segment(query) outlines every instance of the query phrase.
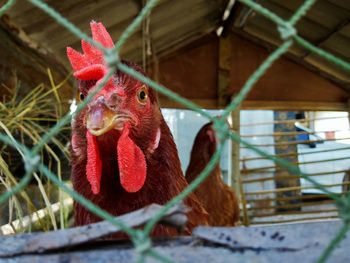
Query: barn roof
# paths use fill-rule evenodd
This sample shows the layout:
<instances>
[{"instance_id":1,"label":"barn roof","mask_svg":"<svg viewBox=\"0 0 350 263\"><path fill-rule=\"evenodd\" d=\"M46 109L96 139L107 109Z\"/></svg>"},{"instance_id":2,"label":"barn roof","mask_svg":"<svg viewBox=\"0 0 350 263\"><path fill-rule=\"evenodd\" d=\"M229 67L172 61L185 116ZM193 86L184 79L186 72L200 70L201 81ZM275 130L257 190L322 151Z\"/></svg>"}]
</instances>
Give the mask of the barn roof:
<instances>
[{"instance_id":1,"label":"barn roof","mask_svg":"<svg viewBox=\"0 0 350 263\"><path fill-rule=\"evenodd\" d=\"M249 8L234 0L195 0L181 1L161 0L153 10L151 15L141 28L134 33L122 50L122 57L140 63L143 59L143 54L149 53L148 61L165 58L177 53L182 52L195 43L210 36L215 38L218 28L223 27L223 35L231 34L247 40L270 51L282 43L276 25L264 17L254 12ZM350 61L350 2L346 0L324 0L317 1L304 17L300 20L296 26L299 36L347 61ZM112 36L116 40L137 15L146 1L139 0L121 0L115 1L109 0L99 1L95 0L61 1L48 0L46 2L83 31L89 34L89 24L91 20L101 21L105 24ZM21 30L41 46L53 52L63 64L68 65L65 53L66 46L71 46L80 50L80 40L74 35L60 25L45 13L27 1L18 1L8 12L8 22ZM285 56L300 66L331 82L334 86L343 90L342 103L350 90L350 76L342 69L317 56L300 46L294 45ZM303 0L284 1L274 0L259 1L259 3L284 19L288 19L303 2ZM218 47L213 44L208 50ZM6 2L0 0L1 5ZM211 55L214 60L216 55ZM214 68L217 72L218 65Z\"/></svg>"},{"instance_id":2,"label":"barn roof","mask_svg":"<svg viewBox=\"0 0 350 263\"><path fill-rule=\"evenodd\" d=\"M346 0L323 0L316 2L303 18L297 23L296 27L299 35L318 47L330 52L347 61L350 61L350 2ZM266 18L260 15L248 15L251 11L245 7L240 10L236 15L234 24L231 29L235 32L248 38L255 42L270 48L276 47L282 43L275 24ZM350 89L350 76L340 68L313 54L298 45L294 45L289 52L289 57L300 64L315 70L325 77L333 80L338 79L338 84L349 91ZM260 1L262 5L270 10L284 19L289 19L296 10L300 7L304 0L283 1L275 0Z\"/></svg>"},{"instance_id":3,"label":"barn roof","mask_svg":"<svg viewBox=\"0 0 350 263\"><path fill-rule=\"evenodd\" d=\"M216 30L221 21L222 15L226 7L228 0L197 0L183 1L161 0L153 10L149 19L151 39L154 50L160 55L165 55L203 36L211 33ZM101 21L106 27L114 40L118 39L121 34L137 15L140 11L145 1L139 0L110 0L98 1L94 0L62 1L48 0L47 3L82 30L90 35L89 22L92 20ZM9 10L8 13L12 21L33 39L58 55L64 58L62 61L66 63L65 50L67 46L71 46L80 49L80 39L57 23L45 13L27 1L17 1L14 7ZM136 32L129 40L122 52L123 57L136 61L140 61L142 57L142 28L139 28ZM1 0L0 3L5 1Z\"/></svg>"}]
</instances>

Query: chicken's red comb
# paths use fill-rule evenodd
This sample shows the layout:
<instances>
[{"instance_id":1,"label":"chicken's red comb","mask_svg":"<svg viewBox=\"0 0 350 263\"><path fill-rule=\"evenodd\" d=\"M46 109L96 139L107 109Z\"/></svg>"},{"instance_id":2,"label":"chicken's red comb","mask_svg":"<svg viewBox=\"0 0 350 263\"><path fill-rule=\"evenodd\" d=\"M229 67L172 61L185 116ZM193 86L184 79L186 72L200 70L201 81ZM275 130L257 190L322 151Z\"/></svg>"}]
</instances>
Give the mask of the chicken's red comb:
<instances>
[{"instance_id":1,"label":"chicken's red comb","mask_svg":"<svg viewBox=\"0 0 350 263\"><path fill-rule=\"evenodd\" d=\"M81 80L98 80L102 78L106 73L108 69L105 62L103 52L98 48L87 42L82 39L81 43L83 51L83 54L77 51L70 47L67 47L67 55L70 62L74 71L74 76ZM90 24L92 35L93 40L100 43L104 47L109 48L113 48L114 46L113 40L102 23L98 23L93 20Z\"/></svg>"}]
</instances>

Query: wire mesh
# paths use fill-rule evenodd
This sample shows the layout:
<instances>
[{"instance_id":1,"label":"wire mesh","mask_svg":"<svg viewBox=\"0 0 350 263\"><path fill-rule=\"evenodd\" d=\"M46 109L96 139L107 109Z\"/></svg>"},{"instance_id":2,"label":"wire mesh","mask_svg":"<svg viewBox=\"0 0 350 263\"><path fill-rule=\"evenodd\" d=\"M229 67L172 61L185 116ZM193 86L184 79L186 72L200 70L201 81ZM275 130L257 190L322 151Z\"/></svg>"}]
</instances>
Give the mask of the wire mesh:
<instances>
[{"instance_id":1,"label":"wire mesh","mask_svg":"<svg viewBox=\"0 0 350 263\"><path fill-rule=\"evenodd\" d=\"M44 135L41 141L31 149L7 136L0 133L0 141L22 152L25 166L25 174L20 182L10 190L0 196L0 203L5 201L25 187L31 179L35 171L39 171L59 187L92 212L116 225L129 235L134 244L138 257L138 262L143 262L146 256L152 257L162 262L172 262L172 260L165 257L153 249L149 234L164 214L175 204L187 197L210 173L219 159L226 139L230 139L250 149L265 158L273 161L278 165L287 169L292 174L297 175L311 183L335 201L340 216L344 223L342 228L320 257L318 262L325 262L329 257L336 246L343 238L348 230L350 221L350 194L346 197L334 194L318 183L307 174L301 172L298 167L276 156L272 156L243 140L239 135L232 131L224 120L239 106L256 83L273 63L286 53L293 43L300 45L311 52L337 65L350 72L350 64L313 45L298 35L295 25L300 19L311 7L316 0L306 0L297 10L290 19L286 21L261 5L251 0L238 0L256 12L266 17L276 24L283 42L258 68L249 78L237 96L236 95L225 109L221 118L213 118L196 104L180 96L121 63L119 55L121 49L131 35L141 24L143 20L157 4L158 0L149 0L140 13L126 29L116 43L113 49L106 48L89 37L56 11L41 0L27 0L32 4L45 12L78 37L85 40L100 49L104 54L105 60L108 64L109 71L98 85L77 108L77 112L81 111L87 104L102 88L117 68L139 80L157 91L188 108L197 112L212 122L219 138L219 146L211 160L195 181L190 184L184 191L167 203L164 207L152 220L148 222L143 230L136 230L128 227L108 213L95 205L64 184L59 178L40 162L39 152L60 130L63 126L70 122L72 115L67 113L48 133ZM15 0L9 0L0 10L0 17L15 4Z\"/></svg>"}]
</instances>

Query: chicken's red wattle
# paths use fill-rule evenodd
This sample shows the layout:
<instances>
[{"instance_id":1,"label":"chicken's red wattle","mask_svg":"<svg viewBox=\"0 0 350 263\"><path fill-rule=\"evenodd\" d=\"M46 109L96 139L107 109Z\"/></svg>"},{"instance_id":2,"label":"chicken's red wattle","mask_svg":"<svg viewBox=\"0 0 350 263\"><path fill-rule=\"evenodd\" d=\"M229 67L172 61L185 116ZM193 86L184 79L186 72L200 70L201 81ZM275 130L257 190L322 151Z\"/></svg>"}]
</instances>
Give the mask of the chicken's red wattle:
<instances>
[{"instance_id":1,"label":"chicken's red wattle","mask_svg":"<svg viewBox=\"0 0 350 263\"><path fill-rule=\"evenodd\" d=\"M133 141L129 136L130 124L126 123L117 144L118 162L119 168L120 182L124 189L128 192L136 192L141 189L145 182L147 170L145 157L142 151Z\"/></svg>"},{"instance_id":2,"label":"chicken's red wattle","mask_svg":"<svg viewBox=\"0 0 350 263\"><path fill-rule=\"evenodd\" d=\"M88 131L86 132L87 144L87 158L86 171L87 179L89 182L91 186L91 190L95 195L99 193L100 191L100 186L102 170L102 164L97 143L97 138Z\"/></svg>"},{"instance_id":3,"label":"chicken's red wattle","mask_svg":"<svg viewBox=\"0 0 350 263\"><path fill-rule=\"evenodd\" d=\"M119 171L120 181L122 186L126 191L131 193L139 191L141 189L145 182L147 170L145 157L142 151L133 141L129 136L130 128L130 124L126 123L119 139L117 143L117 151ZM91 185L91 189L94 194L98 194L100 192L100 188L102 169L102 164L97 143L97 138L88 131L86 135L87 139L87 162L86 169L87 179Z\"/></svg>"}]
</instances>

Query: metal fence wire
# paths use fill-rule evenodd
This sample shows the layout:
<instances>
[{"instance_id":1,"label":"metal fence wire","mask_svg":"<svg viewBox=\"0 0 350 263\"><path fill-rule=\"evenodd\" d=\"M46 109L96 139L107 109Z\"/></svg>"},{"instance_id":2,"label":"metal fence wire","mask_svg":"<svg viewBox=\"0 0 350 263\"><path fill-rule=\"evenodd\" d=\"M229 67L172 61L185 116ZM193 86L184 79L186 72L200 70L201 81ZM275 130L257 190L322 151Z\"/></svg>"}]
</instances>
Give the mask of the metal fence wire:
<instances>
[{"instance_id":1,"label":"metal fence wire","mask_svg":"<svg viewBox=\"0 0 350 263\"><path fill-rule=\"evenodd\" d=\"M295 25L300 19L312 6L317 0L306 0L297 10L290 19L286 21L254 1L250 0L238 0L256 12L268 18L276 24L283 43L273 52L267 58L249 78L240 91L224 110L221 118L212 117L197 105L121 63L119 55L121 48L136 29L156 5L159 0L149 0L139 14L121 35L114 48L106 48L89 37L56 11L41 0L27 0L33 5L41 9L78 37L97 47L103 52L105 60L108 64L109 71L98 85L78 107L77 111L82 110L87 104L102 88L117 69L121 70L175 101L200 114L213 122L220 143L212 159L196 180L191 183L182 193L170 200L156 216L146 224L143 230L138 230L128 227L111 215L98 207L67 186L47 167L41 163L39 153L46 143L50 141L72 118L71 114L64 115L49 132L45 134L40 142L30 149L10 137L0 133L0 141L16 149L21 153L25 167L25 174L19 183L10 190L0 196L0 203L4 202L21 190L29 183L34 172L39 171L60 188L92 212L117 226L130 236L138 255L137 262L143 262L147 256L155 258L162 262L173 262L152 248L152 243L149 235L154 227L171 207L186 198L210 173L219 159L222 152L225 140L230 139L254 151L263 157L272 160L278 165L285 168L292 174L298 175L311 183L335 201L343 225L340 231L330 242L328 246L319 257L318 262L325 262L329 257L336 246L344 237L349 228L350 220L350 193L346 196L338 196L325 188L306 174L301 172L298 167L280 158L272 156L243 140L238 134L231 130L224 120L240 105L254 85L263 75L270 66L285 53L295 43L302 46L311 52L329 61L350 72L350 64L325 51L320 49L298 35ZM9 0L0 10L0 16L15 4L15 0Z\"/></svg>"}]
</instances>

